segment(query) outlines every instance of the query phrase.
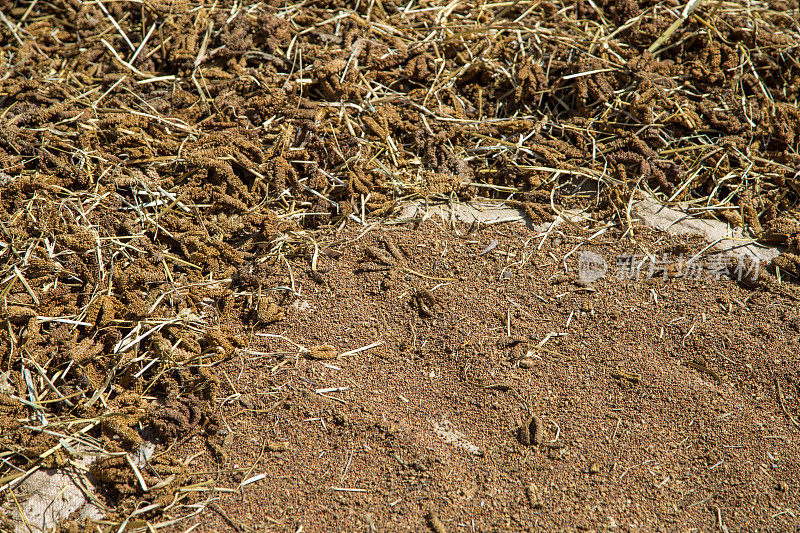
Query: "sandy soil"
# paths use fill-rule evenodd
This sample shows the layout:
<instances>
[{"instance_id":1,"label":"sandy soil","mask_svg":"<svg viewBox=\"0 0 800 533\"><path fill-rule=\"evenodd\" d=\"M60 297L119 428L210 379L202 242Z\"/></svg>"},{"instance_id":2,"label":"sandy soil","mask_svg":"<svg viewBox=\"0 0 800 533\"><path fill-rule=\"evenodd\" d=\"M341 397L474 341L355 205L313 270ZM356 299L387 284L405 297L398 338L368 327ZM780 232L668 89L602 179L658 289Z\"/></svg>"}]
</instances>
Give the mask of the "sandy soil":
<instances>
[{"instance_id":1,"label":"sandy soil","mask_svg":"<svg viewBox=\"0 0 800 533\"><path fill-rule=\"evenodd\" d=\"M613 265L617 256L648 253L690 257L706 245L700 239L673 238L642 228L622 239L614 230L587 243L590 234L565 226L545 237L519 225L500 225L462 236L430 220L418 228L343 232L337 260L320 253L321 284L303 274L295 274L297 298L285 320L251 332L250 348L219 368L228 397L220 408L227 460L221 463L198 461L191 467L208 471L219 486L237 489L214 504L219 511L198 521L200 530L343 531L433 531L604 530L636 531L789 530L798 524L798 433L786 412L797 413L799 320L796 301L784 295L751 290L729 279L688 279L659 275L619 281L612 271L591 286L575 280L576 252L566 260L571 275L564 275L563 257L575 248L600 254ZM404 254L390 283L386 272L359 272L370 246L385 249L382 238L388 235ZM368 346L364 351L320 360L317 345L332 345L339 354ZM178 456L202 450L200 439L183 444ZM420 309L412 295L425 290L434 297ZM517 428L536 417L527 437Z\"/></svg>"}]
</instances>

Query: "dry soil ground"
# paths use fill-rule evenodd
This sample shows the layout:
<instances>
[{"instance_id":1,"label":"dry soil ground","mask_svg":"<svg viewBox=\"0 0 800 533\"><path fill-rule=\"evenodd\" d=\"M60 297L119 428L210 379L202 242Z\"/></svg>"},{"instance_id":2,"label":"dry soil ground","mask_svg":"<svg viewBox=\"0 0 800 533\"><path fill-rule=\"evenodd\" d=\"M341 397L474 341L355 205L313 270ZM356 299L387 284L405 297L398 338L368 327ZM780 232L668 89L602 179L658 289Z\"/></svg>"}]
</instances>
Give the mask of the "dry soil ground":
<instances>
[{"instance_id":1,"label":"dry soil ground","mask_svg":"<svg viewBox=\"0 0 800 533\"><path fill-rule=\"evenodd\" d=\"M590 286L574 279L576 253L566 261L573 275L565 277L562 258L590 235L564 225L547 236L516 224L494 226L471 234L458 235L438 221L418 227L344 231L333 254L319 254L320 279L295 275L297 298L286 319L255 333L249 348L220 367L226 399L220 408L226 462L197 461L192 468L208 471L217 486L238 489L213 504L220 512L200 519L200 530L351 531L423 530L435 514L446 531L587 530L655 531L789 530L798 526L798 432L789 415L798 409L800 322L796 300L784 295L751 290L729 279L687 279L660 275L620 281L612 273ZM637 228L634 242L614 230L582 246L614 264L616 257L646 253L690 257L707 244L699 239L674 238ZM394 272L359 272L376 247L385 251L386 236L403 252ZM542 435L521 436L518 427L534 415ZM202 438L181 446L179 457L203 450ZM330 344L336 351L331 357L312 348ZM420 291L427 291L423 308L416 303Z\"/></svg>"}]
</instances>

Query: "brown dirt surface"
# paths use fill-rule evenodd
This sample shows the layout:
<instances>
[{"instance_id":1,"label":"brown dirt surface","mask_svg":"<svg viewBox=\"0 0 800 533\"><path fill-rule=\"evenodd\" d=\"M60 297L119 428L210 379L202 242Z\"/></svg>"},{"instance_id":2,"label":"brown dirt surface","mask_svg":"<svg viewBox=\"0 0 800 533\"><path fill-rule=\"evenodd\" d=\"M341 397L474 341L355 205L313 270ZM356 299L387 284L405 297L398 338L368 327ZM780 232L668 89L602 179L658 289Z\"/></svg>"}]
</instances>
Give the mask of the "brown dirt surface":
<instances>
[{"instance_id":1,"label":"brown dirt surface","mask_svg":"<svg viewBox=\"0 0 800 533\"><path fill-rule=\"evenodd\" d=\"M693 280L661 276L621 282L611 275L589 286L565 276L561 258L581 243L613 264L617 256L678 250L690 257L706 245L702 240L671 237L641 229L635 243L614 231L587 243L588 233L565 227L545 237L520 226L498 226L463 237L430 221L418 228L344 232L336 249L342 256L319 261L328 283L318 284L309 276L296 276L297 299L285 320L251 331L251 347L218 368L225 384L220 415L226 430L224 464L199 460L192 468L206 471L217 486L234 489L214 504L245 531L425 530L434 511L447 531L638 530L748 530L755 524L766 530L789 530L797 525L799 438L794 422L800 395L796 358L800 345L796 299L748 289L726 278ZM385 289L386 272L353 273L387 235L408 258ZM414 309L413 294L426 290L436 302L429 317ZM231 528L220 513L199 520L202 532ZM307 355L311 346L330 344L340 356L322 360ZM533 417L541 435L521 443L519 427ZM439 427L462 433L454 442L436 435ZM177 455L193 455L203 444L189 441ZM566 261L575 273L576 255ZM494 250L479 256L494 239Z\"/></svg>"},{"instance_id":2,"label":"brown dirt surface","mask_svg":"<svg viewBox=\"0 0 800 533\"><path fill-rule=\"evenodd\" d=\"M675 528L796 527L798 521L791 462L798 425L797 280L800 273L800 62L800 11L797 0L696 3L694 11L676 0L463 2L370 0L366 1L0 0L0 529L11 527L5 515L20 507L13 489L37 469L62 468L89 454L106 520L101 523L64 522L63 531L169 530L203 515L202 527L327 528L410 529L601 527ZM646 285L610 279L589 287L574 283L576 254L566 248L595 231L606 232L590 242L605 256L665 245L668 238L634 226L629 206L648 197L700 217L717 218L783 253L740 287L724 280L690 284L667 275L682 264L662 265L664 284ZM588 218L543 240L524 228L439 228L429 221L415 229L392 218L407 202L440 203L476 199L521 209L533 225L549 221L563 209L583 210ZM233 495L228 489L268 468L270 474Z\"/></svg>"}]
</instances>

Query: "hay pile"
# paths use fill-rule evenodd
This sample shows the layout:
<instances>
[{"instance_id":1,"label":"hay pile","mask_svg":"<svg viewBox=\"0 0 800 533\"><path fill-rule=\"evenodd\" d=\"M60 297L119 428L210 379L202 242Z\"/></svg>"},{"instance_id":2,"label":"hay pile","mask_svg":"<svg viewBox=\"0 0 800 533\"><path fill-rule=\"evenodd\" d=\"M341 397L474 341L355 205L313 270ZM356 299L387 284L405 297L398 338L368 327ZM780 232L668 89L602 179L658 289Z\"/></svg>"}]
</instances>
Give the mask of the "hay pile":
<instances>
[{"instance_id":1,"label":"hay pile","mask_svg":"<svg viewBox=\"0 0 800 533\"><path fill-rule=\"evenodd\" d=\"M181 461L160 454L149 471L139 471L129 456L147 438L165 449L178 438L201 433L214 451L221 439L212 404L219 384L212 365L237 349L236 325L277 321L293 296L287 259L313 255L319 233L332 226L391 215L401 203L420 198L487 197L521 207L535 220L548 219L558 205L586 207L599 219L627 220L626 209L634 198L645 194L700 216L719 217L767 241L789 247L778 267L798 275L800 172L800 32L797 0L730 2L577 1L441 2L430 1L282 2L95 1L3 2L0 38L0 290L4 320L0 338L0 487L8 487L33 469L66 463L76 447L103 457L92 467L112 508L107 527L115 528L139 506L138 520L193 512L197 491L180 489L193 481Z\"/></svg>"}]
</instances>

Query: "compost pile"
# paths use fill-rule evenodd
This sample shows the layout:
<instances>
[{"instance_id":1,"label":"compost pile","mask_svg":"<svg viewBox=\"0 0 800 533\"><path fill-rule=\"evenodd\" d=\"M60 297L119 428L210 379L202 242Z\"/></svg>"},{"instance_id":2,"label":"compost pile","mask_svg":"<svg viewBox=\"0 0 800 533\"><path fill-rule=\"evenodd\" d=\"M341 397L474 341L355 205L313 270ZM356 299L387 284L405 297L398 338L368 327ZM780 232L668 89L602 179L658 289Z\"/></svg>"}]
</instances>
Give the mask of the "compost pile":
<instances>
[{"instance_id":1,"label":"compost pile","mask_svg":"<svg viewBox=\"0 0 800 533\"><path fill-rule=\"evenodd\" d=\"M164 450L182 436L203 434L215 454L221 438L213 404L220 383L212 368L241 344L237 327L280 320L295 291L287 259L317 257L327 229L391 215L405 202L418 199L491 198L524 209L533 220L549 219L560 206L590 208L596 217L626 220L626 205L645 195L701 216L721 218L766 241L787 247L778 267L798 275L800 169L800 32L797 0L694 3L694 11L676 1L522 1L494 3L377 0L350 2L242 2L5 0L0 11L0 279L3 322L0 339L0 487L36 469L66 464L77 447L103 457L91 467L111 506L109 525L147 504L138 517L187 514L200 491L180 490L194 481L182 462L158 451L148 469L138 469L129 455L146 440Z\"/></svg>"}]
</instances>

